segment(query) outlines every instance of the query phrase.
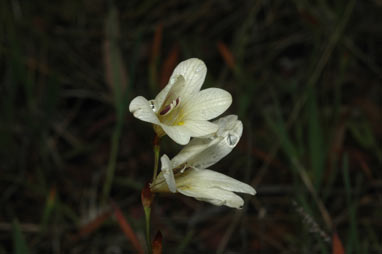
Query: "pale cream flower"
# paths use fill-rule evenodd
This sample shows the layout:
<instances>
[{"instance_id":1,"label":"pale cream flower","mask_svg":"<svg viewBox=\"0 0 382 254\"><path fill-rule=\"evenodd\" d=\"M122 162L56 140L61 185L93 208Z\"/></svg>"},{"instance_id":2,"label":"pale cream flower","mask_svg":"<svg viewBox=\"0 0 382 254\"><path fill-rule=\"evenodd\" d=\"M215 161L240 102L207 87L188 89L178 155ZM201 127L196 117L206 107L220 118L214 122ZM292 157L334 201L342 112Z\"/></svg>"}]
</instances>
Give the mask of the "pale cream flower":
<instances>
[{"instance_id":1,"label":"pale cream flower","mask_svg":"<svg viewBox=\"0 0 382 254\"><path fill-rule=\"evenodd\" d=\"M243 128L241 121L237 120L237 115L230 115L214 121L219 127L217 132L206 138L193 138L187 146L185 146L171 161L166 154L161 157L161 171L151 186L151 190L155 192L175 192L217 205L224 205L235 208L241 208L244 202L243 199L233 192L247 193L253 195L256 193L254 189L248 185L223 174L205 168L214 164L230 153L239 141L242 134Z\"/></svg>"},{"instance_id":2,"label":"pale cream flower","mask_svg":"<svg viewBox=\"0 0 382 254\"><path fill-rule=\"evenodd\" d=\"M184 195L219 206L224 205L229 207L238 209L242 208L244 202L242 198L233 192L245 193L255 195L256 192L254 188L247 184L225 175L208 169L200 169L188 166L176 168L173 168L172 164L166 154L161 157L162 170L161 172L151 186L151 190L154 192L178 192Z\"/></svg>"},{"instance_id":3,"label":"pale cream flower","mask_svg":"<svg viewBox=\"0 0 382 254\"><path fill-rule=\"evenodd\" d=\"M217 125L208 121L222 114L232 103L232 96L227 91L216 88L209 88L204 90L200 90L206 75L207 69L203 61L195 58L191 58L180 63L174 70L166 87L156 96L154 100L149 101L143 97L139 96L133 99L129 106L129 110L133 113L135 117L143 121L153 123L157 135L162 136L166 134L178 144L185 145L190 141L190 137L199 137L211 134L217 131L218 127Z\"/></svg>"},{"instance_id":4,"label":"pale cream flower","mask_svg":"<svg viewBox=\"0 0 382 254\"><path fill-rule=\"evenodd\" d=\"M207 168L216 163L232 151L232 149L236 146L240 139L243 131L243 127L242 122L238 119L237 115L227 115L229 116L222 117L212 122L218 126L218 130L214 133L202 138L193 138L171 161L174 167L178 167L186 163L197 168Z\"/></svg>"}]
</instances>

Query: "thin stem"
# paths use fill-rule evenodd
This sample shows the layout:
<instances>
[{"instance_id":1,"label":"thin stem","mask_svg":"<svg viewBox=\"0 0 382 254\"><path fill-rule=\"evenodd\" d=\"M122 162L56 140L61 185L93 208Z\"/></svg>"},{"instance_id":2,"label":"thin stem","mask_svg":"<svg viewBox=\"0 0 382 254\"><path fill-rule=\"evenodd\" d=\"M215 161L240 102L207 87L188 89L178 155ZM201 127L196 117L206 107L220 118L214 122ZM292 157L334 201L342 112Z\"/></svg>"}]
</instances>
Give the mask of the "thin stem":
<instances>
[{"instance_id":1,"label":"thin stem","mask_svg":"<svg viewBox=\"0 0 382 254\"><path fill-rule=\"evenodd\" d=\"M150 254L152 253L151 234L151 207L154 196L151 192L148 184L146 188L145 194L142 199L145 214L146 226L146 240L148 253ZM154 138L153 146L154 154L154 160L153 177L152 182L153 180L153 183L156 178L158 171L159 164L160 148L159 141L159 137L156 135ZM149 195L150 197L147 196Z\"/></svg>"},{"instance_id":2,"label":"thin stem","mask_svg":"<svg viewBox=\"0 0 382 254\"><path fill-rule=\"evenodd\" d=\"M153 178L153 183L155 179L156 179L158 171L159 164L160 148L159 141L159 137L156 135L154 139L153 145L154 147L154 161Z\"/></svg>"},{"instance_id":3,"label":"thin stem","mask_svg":"<svg viewBox=\"0 0 382 254\"><path fill-rule=\"evenodd\" d=\"M144 207L145 216L146 224L146 241L148 253L150 254L152 253L151 238L151 230L150 226L151 222L151 206L149 207Z\"/></svg>"}]
</instances>

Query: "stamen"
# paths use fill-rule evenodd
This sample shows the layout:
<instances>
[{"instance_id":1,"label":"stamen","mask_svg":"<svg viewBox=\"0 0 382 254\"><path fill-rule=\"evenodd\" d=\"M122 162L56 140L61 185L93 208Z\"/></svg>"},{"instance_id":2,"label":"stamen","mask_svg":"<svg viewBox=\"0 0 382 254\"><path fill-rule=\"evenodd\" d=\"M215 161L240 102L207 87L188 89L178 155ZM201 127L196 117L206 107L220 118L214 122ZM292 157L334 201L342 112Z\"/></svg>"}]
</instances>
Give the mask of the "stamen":
<instances>
[{"instance_id":1,"label":"stamen","mask_svg":"<svg viewBox=\"0 0 382 254\"><path fill-rule=\"evenodd\" d=\"M164 115L170 112L172 108L172 104L170 104L166 106L160 113L160 115Z\"/></svg>"},{"instance_id":2,"label":"stamen","mask_svg":"<svg viewBox=\"0 0 382 254\"><path fill-rule=\"evenodd\" d=\"M176 98L178 99L173 100L170 104L165 106L164 108L160 113L160 115L165 115L171 112L175 107L179 105L180 101L180 97Z\"/></svg>"},{"instance_id":3,"label":"stamen","mask_svg":"<svg viewBox=\"0 0 382 254\"><path fill-rule=\"evenodd\" d=\"M180 165L177 167L173 169L174 174L177 175L180 173L181 174L182 174L186 171L185 170L190 168L190 166L186 163L181 165Z\"/></svg>"}]
</instances>

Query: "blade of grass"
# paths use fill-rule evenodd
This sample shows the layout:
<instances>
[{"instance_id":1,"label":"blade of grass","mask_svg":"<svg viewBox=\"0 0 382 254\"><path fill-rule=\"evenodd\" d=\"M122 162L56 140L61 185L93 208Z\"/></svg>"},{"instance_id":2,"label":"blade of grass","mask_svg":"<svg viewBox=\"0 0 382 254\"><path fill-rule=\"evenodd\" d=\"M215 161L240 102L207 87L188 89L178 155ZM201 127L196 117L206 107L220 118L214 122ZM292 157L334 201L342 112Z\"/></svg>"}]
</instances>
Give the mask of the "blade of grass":
<instances>
[{"instance_id":1,"label":"blade of grass","mask_svg":"<svg viewBox=\"0 0 382 254\"><path fill-rule=\"evenodd\" d=\"M45 231L48 224L50 218L55 208L56 200L56 188L54 187L52 187L49 192L46 200L45 207L43 212L42 221L42 230Z\"/></svg>"},{"instance_id":2,"label":"blade of grass","mask_svg":"<svg viewBox=\"0 0 382 254\"><path fill-rule=\"evenodd\" d=\"M193 229L190 229L180 242L175 253L178 254L182 254L184 252L191 241L195 233Z\"/></svg>"},{"instance_id":3,"label":"blade of grass","mask_svg":"<svg viewBox=\"0 0 382 254\"><path fill-rule=\"evenodd\" d=\"M307 86L314 86L317 82L323 70L331 55L333 50L345 28L349 19L351 15L356 1L352 0L352 1L348 3L343 14L342 19L338 24L332 35L330 37L328 43L325 48L321 57L308 81ZM288 119L287 125L288 130L296 120L301 110L305 104L307 98L305 92L295 105ZM267 161L259 171L258 177L254 179L252 184L257 185L255 184L261 181L262 177L269 168L269 164ZM270 152L270 157L274 158L283 142L279 141L273 147Z\"/></svg>"},{"instance_id":4,"label":"blade of grass","mask_svg":"<svg viewBox=\"0 0 382 254\"><path fill-rule=\"evenodd\" d=\"M354 138L362 147L371 151L374 152L379 161L382 162L382 150L380 145L378 145L378 140L373 132L369 122L365 119L361 119L360 121L349 124L349 129L351 133Z\"/></svg>"},{"instance_id":5,"label":"blade of grass","mask_svg":"<svg viewBox=\"0 0 382 254\"><path fill-rule=\"evenodd\" d=\"M331 56L334 49L341 37L346 26L353 11L356 1L352 0L347 5L342 16L333 32L330 36L327 44L323 51L322 55L312 73L307 83L307 87L315 86L317 83L323 71ZM309 91L309 89L306 89L300 101L298 101L292 111L288 120L288 126L290 126L292 122L294 122L297 117L304 106L307 100L307 94Z\"/></svg>"},{"instance_id":6,"label":"blade of grass","mask_svg":"<svg viewBox=\"0 0 382 254\"><path fill-rule=\"evenodd\" d=\"M256 16L262 5L260 1L252 5L251 6L246 17L242 17L244 18L243 23L236 31L234 38L234 47L233 51L239 66L243 63L247 46L247 45L250 41L250 37L252 36L253 28L256 21Z\"/></svg>"},{"instance_id":7,"label":"blade of grass","mask_svg":"<svg viewBox=\"0 0 382 254\"><path fill-rule=\"evenodd\" d=\"M273 131L277 136L280 141L282 148L289 158L294 158L298 156L296 149L293 144L288 135L288 134L278 109L276 119L272 119L270 115L271 114L264 114L264 117L267 124Z\"/></svg>"},{"instance_id":8,"label":"blade of grass","mask_svg":"<svg viewBox=\"0 0 382 254\"><path fill-rule=\"evenodd\" d=\"M16 254L27 254L29 251L27 244L23 235L21 231L20 225L17 219L15 219L14 218L12 227L13 239L13 253Z\"/></svg>"},{"instance_id":9,"label":"blade of grass","mask_svg":"<svg viewBox=\"0 0 382 254\"><path fill-rule=\"evenodd\" d=\"M101 206L107 205L106 204L110 194L111 188L113 181L117 158L119 147L119 143L122 131L123 124L123 120L118 120L112 136L111 141L111 146L110 157L106 171L106 177L105 182L103 186L103 191L102 193Z\"/></svg>"},{"instance_id":10,"label":"blade of grass","mask_svg":"<svg viewBox=\"0 0 382 254\"><path fill-rule=\"evenodd\" d=\"M160 84L160 88L163 88L167 83L173 71L177 64L179 56L179 48L178 44L175 44L170 51L170 52L167 57L164 61L162 67Z\"/></svg>"},{"instance_id":11,"label":"blade of grass","mask_svg":"<svg viewBox=\"0 0 382 254\"><path fill-rule=\"evenodd\" d=\"M331 230L332 228L332 221L330 216L322 201L319 197L308 174L307 174L306 170L300 162L298 158L299 158L297 151L291 140L288 135L286 127L279 113L278 116L278 120L273 120L269 114L265 114L264 118L265 118L266 122L274 132L277 136L280 141L282 147L288 158L296 171L300 177L305 186L311 194L318 207L328 229Z\"/></svg>"},{"instance_id":12,"label":"blade of grass","mask_svg":"<svg viewBox=\"0 0 382 254\"><path fill-rule=\"evenodd\" d=\"M110 157L106 171L106 177L102 192L101 205L105 205L109 197L113 181L119 147L119 142L121 135L124 122L124 117L127 107L127 79L124 70L124 64L122 59L120 56L120 51L117 42L117 36L119 32L117 29L119 27L118 20L118 13L115 7L111 7L108 17L106 19L106 32L107 40L110 40L110 54L105 58L110 58L110 64L106 65L107 69L106 73L110 74L110 79L106 80L112 85L110 85L113 89L114 100L117 116L117 121L111 140L111 146ZM108 30L109 27L113 27L113 29Z\"/></svg>"},{"instance_id":13,"label":"blade of grass","mask_svg":"<svg viewBox=\"0 0 382 254\"><path fill-rule=\"evenodd\" d=\"M347 203L349 212L349 218L350 228L348 234L346 249L348 253L359 253L360 248L359 250L358 242L359 240L357 226L357 222L356 207L352 202L352 189L350 181L349 168L349 161L347 153L345 153L343 157L343 169L342 167L346 194Z\"/></svg>"},{"instance_id":14,"label":"blade of grass","mask_svg":"<svg viewBox=\"0 0 382 254\"><path fill-rule=\"evenodd\" d=\"M235 61L234 57L232 53L229 49L226 44L220 41L217 43L217 47L220 54L224 60L226 64L231 70L235 71Z\"/></svg>"},{"instance_id":15,"label":"blade of grass","mask_svg":"<svg viewBox=\"0 0 382 254\"><path fill-rule=\"evenodd\" d=\"M308 130L309 136L309 150L311 166L311 170L313 171L314 186L317 191L319 191L321 185L323 174L325 162L325 154L326 154L323 142L324 139L319 119L317 100L316 92L314 87L309 87L310 92L309 93L308 106L307 110L308 114L309 126Z\"/></svg>"},{"instance_id":16,"label":"blade of grass","mask_svg":"<svg viewBox=\"0 0 382 254\"><path fill-rule=\"evenodd\" d=\"M320 76L332 53L335 46L338 42L344 30L353 11L356 0L353 0L347 4L341 19L330 37L321 57L307 83L308 87L314 86L318 81ZM332 222L328 212L323 203L319 198L309 177L302 166L299 162L296 157L290 157L292 164L294 164L307 188L311 193L320 210L322 216L323 216L325 223L329 230L332 230ZM290 142L285 137L286 132L281 129L281 133L277 132L277 124L274 123L266 113L265 118L268 125L275 130L276 135L279 137L281 145L287 153L294 153ZM289 129L292 124L298 117L300 112L307 100L307 93L308 89L306 89L300 100L297 102L292 111L286 125ZM274 150L272 150L272 154L276 154L278 148L276 145Z\"/></svg>"},{"instance_id":17,"label":"blade of grass","mask_svg":"<svg viewBox=\"0 0 382 254\"><path fill-rule=\"evenodd\" d=\"M345 251L342 243L337 233L334 233L332 239L332 254L345 254Z\"/></svg>"},{"instance_id":18,"label":"blade of grass","mask_svg":"<svg viewBox=\"0 0 382 254\"><path fill-rule=\"evenodd\" d=\"M110 210L109 210L99 214L99 215L84 225L81 226L78 233L71 237L72 242L73 241L76 241L92 233L98 229L111 215L112 214Z\"/></svg>"},{"instance_id":19,"label":"blade of grass","mask_svg":"<svg viewBox=\"0 0 382 254\"><path fill-rule=\"evenodd\" d=\"M132 244L137 251L142 254L144 253L143 249L137 237L132 228L128 222L126 218L119 207L116 203L112 202L112 206L114 211L114 215L117 220L119 225L124 233L127 239L129 239Z\"/></svg>"},{"instance_id":20,"label":"blade of grass","mask_svg":"<svg viewBox=\"0 0 382 254\"><path fill-rule=\"evenodd\" d=\"M127 77L125 65L122 58L122 53L118 45L120 35L118 17L118 13L117 8L111 7L105 21L105 36L103 52L104 58L105 74L106 82L112 92L114 100L116 105L120 104L124 92L127 87Z\"/></svg>"},{"instance_id":21,"label":"blade of grass","mask_svg":"<svg viewBox=\"0 0 382 254\"><path fill-rule=\"evenodd\" d=\"M162 42L163 26L160 22L156 28L152 44L151 58L149 66L149 81L151 92L154 94L158 87L158 74L157 72L158 64L160 56L161 46Z\"/></svg>"}]
</instances>

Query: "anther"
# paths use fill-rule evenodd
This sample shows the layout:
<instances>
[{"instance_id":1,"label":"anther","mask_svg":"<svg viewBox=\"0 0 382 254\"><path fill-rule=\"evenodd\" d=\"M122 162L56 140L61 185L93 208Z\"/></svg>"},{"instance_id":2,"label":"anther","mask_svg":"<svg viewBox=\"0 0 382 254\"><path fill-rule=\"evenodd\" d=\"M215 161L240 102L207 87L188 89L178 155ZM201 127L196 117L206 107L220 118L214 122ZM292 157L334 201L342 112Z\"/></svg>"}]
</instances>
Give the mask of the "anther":
<instances>
[{"instance_id":1,"label":"anther","mask_svg":"<svg viewBox=\"0 0 382 254\"><path fill-rule=\"evenodd\" d=\"M165 115L172 111L175 107L179 105L180 101L180 97L176 98L178 99L173 100L170 104L165 106L163 110L158 114L162 115Z\"/></svg>"}]
</instances>

